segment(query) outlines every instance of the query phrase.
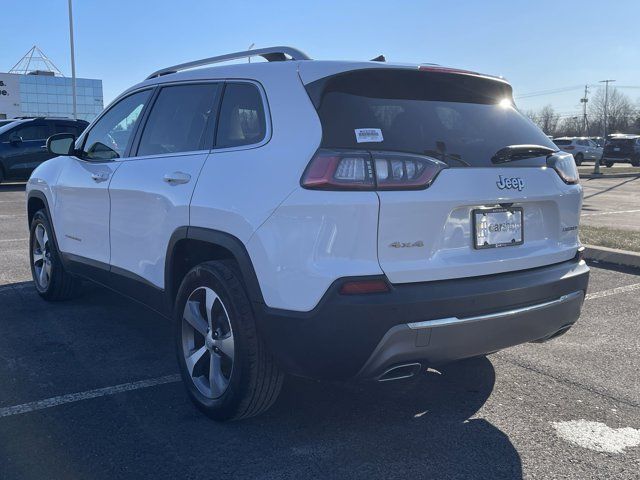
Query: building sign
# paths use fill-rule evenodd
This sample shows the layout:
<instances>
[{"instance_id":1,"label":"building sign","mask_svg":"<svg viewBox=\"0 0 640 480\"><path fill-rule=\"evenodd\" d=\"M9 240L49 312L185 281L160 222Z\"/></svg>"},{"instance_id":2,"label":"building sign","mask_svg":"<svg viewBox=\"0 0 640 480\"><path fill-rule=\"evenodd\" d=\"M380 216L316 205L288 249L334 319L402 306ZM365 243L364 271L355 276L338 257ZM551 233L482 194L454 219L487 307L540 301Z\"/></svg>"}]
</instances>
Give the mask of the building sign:
<instances>
[{"instance_id":1,"label":"building sign","mask_svg":"<svg viewBox=\"0 0 640 480\"><path fill-rule=\"evenodd\" d=\"M19 81L20 75L0 73L0 118L13 118L21 115Z\"/></svg>"}]
</instances>

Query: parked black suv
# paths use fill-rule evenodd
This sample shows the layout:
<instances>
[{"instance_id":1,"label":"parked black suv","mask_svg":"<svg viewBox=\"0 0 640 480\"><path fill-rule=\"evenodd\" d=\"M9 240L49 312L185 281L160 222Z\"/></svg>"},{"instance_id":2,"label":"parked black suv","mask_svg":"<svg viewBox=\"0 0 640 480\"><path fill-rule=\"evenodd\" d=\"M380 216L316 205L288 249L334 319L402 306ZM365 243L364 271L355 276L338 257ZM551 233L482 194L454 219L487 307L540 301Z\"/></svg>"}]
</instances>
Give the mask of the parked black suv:
<instances>
[{"instance_id":1,"label":"parked black suv","mask_svg":"<svg viewBox=\"0 0 640 480\"><path fill-rule=\"evenodd\" d=\"M640 166L640 135L612 135L606 139L602 161L607 167L611 167L615 163L631 163L632 166L636 167Z\"/></svg>"},{"instance_id":2,"label":"parked black suv","mask_svg":"<svg viewBox=\"0 0 640 480\"><path fill-rule=\"evenodd\" d=\"M41 117L37 118L24 118L0 120L0 183L5 180L26 180L39 164L52 157L46 148L46 141L49 136L58 133L73 133L76 137L87 127L88 122L81 120L74 120L66 118L54 118Z\"/></svg>"}]
</instances>

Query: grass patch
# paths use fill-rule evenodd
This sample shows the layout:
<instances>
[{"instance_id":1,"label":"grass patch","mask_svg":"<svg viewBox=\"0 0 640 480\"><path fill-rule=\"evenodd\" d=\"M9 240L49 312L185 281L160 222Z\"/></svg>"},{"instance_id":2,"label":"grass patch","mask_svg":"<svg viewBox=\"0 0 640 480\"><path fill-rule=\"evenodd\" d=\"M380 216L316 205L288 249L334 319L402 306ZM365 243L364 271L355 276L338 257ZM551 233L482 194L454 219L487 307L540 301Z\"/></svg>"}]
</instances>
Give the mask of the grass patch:
<instances>
[{"instance_id":1,"label":"grass patch","mask_svg":"<svg viewBox=\"0 0 640 480\"><path fill-rule=\"evenodd\" d=\"M632 231L585 225L581 225L579 232L581 242L587 244L631 251L640 252L640 231Z\"/></svg>"},{"instance_id":2,"label":"grass patch","mask_svg":"<svg viewBox=\"0 0 640 480\"><path fill-rule=\"evenodd\" d=\"M603 176L627 173L632 173L640 175L640 167L635 167L629 166L608 168L601 164L600 172L604 175ZM582 164L584 165L578 167L579 174L592 174L594 169L593 165L586 165Z\"/></svg>"}]
</instances>

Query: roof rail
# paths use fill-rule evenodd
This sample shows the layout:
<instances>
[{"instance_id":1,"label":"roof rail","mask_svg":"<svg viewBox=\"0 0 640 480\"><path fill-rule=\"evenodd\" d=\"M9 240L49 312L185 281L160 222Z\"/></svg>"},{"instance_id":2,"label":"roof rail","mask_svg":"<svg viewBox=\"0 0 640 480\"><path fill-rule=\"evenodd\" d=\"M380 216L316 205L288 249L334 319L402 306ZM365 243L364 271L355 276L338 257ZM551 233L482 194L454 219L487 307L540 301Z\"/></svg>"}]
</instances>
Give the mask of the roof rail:
<instances>
[{"instance_id":1,"label":"roof rail","mask_svg":"<svg viewBox=\"0 0 640 480\"><path fill-rule=\"evenodd\" d=\"M159 70L153 73L146 78L149 79L176 72L201 66L242 58L248 58L254 56L261 56L268 61L279 61L288 60L287 56L291 57L291 60L312 60L306 54L299 50L291 47L283 46L276 46L259 49L237 52L203 59L176 65Z\"/></svg>"}]
</instances>

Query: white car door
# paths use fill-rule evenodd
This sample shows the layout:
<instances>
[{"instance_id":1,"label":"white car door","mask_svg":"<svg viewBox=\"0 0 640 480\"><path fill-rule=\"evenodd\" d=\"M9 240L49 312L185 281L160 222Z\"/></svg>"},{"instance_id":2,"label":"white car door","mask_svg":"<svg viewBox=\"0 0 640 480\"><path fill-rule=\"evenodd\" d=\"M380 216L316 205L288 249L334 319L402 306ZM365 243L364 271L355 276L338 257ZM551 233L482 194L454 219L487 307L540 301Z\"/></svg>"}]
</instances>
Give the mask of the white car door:
<instances>
[{"instance_id":1,"label":"white car door","mask_svg":"<svg viewBox=\"0 0 640 480\"><path fill-rule=\"evenodd\" d=\"M148 89L125 97L118 101L97 120L80 142L78 155L67 157L65 165L54 187L53 221L59 247L62 253L71 260L107 269L110 261L109 225L109 215L110 205L108 187L114 173L119 166L118 160L127 154L137 122L143 109L151 95L152 90Z\"/></svg>"},{"instance_id":2,"label":"white car door","mask_svg":"<svg viewBox=\"0 0 640 480\"><path fill-rule=\"evenodd\" d=\"M189 205L198 176L213 144L214 124L222 83L204 83L192 83L164 86L157 91L151 107L143 120L140 131L136 136L134 156L119 161L120 165L114 175L109 187L111 202L110 227L111 249L111 272L157 289L164 289L165 258L170 238L175 230L189 225Z\"/></svg>"}]
</instances>

